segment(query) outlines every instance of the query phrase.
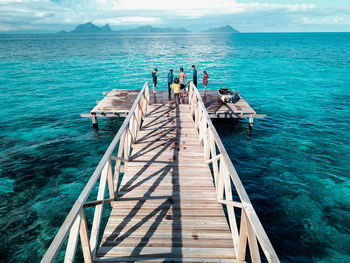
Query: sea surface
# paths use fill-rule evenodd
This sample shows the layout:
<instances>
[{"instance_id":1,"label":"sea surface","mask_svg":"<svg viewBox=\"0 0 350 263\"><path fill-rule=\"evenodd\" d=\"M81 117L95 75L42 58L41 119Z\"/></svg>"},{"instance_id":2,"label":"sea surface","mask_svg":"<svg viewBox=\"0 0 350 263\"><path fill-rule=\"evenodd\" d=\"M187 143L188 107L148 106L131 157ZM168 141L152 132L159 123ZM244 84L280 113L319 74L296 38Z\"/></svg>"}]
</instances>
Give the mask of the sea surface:
<instances>
[{"instance_id":1,"label":"sea surface","mask_svg":"<svg viewBox=\"0 0 350 263\"><path fill-rule=\"evenodd\" d=\"M190 77L190 67L195 63L199 76L199 88L203 88L201 81L203 69L210 75L208 89L217 89L224 85L239 91L258 113L267 115L267 119L256 119L253 131L249 131L247 121L215 123L218 131L274 247L282 262L350 262L350 33L238 34L192 34L180 35L156 34L146 35L81 35L61 34L39 35L0 35L0 92L1 96L0 135L0 262L39 262L71 207L83 188L122 122L117 119L99 119L99 131L92 130L90 119L81 118L79 113L88 113L98 99L103 98L102 92L115 88L141 88L146 81L151 81L151 72L154 67L158 68L159 89L167 89L167 72L172 67L177 74L182 66Z\"/></svg>"}]
</instances>

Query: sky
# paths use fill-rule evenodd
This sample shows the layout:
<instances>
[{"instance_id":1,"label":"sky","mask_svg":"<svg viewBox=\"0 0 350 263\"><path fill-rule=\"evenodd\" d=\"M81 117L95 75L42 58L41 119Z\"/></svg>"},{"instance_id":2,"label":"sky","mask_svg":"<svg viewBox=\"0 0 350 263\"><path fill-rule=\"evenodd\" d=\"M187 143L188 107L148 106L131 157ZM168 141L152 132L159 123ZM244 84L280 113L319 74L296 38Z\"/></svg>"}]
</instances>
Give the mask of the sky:
<instances>
[{"instance_id":1,"label":"sky","mask_svg":"<svg viewBox=\"0 0 350 263\"><path fill-rule=\"evenodd\" d=\"M350 32L350 0L265 0L259 1L253 0L122 0L0 0L0 33L9 31L56 32L62 30L71 31L76 25L88 22L101 26L108 23L113 30L138 27L144 25L151 25L155 27L182 27L194 32L228 24L242 32Z\"/></svg>"}]
</instances>

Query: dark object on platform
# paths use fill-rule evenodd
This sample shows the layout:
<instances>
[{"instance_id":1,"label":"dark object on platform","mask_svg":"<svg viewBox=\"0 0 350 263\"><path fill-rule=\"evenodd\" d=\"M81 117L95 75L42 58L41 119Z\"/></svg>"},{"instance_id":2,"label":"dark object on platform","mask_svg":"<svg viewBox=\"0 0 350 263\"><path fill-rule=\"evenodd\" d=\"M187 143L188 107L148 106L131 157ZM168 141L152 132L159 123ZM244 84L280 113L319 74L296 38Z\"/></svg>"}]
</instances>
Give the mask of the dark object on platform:
<instances>
[{"instance_id":1,"label":"dark object on platform","mask_svg":"<svg viewBox=\"0 0 350 263\"><path fill-rule=\"evenodd\" d=\"M225 103L235 103L239 101L240 99L239 93L234 91L229 90L227 87L222 87L224 88L220 88L218 92L218 96L219 100L220 100Z\"/></svg>"}]
</instances>

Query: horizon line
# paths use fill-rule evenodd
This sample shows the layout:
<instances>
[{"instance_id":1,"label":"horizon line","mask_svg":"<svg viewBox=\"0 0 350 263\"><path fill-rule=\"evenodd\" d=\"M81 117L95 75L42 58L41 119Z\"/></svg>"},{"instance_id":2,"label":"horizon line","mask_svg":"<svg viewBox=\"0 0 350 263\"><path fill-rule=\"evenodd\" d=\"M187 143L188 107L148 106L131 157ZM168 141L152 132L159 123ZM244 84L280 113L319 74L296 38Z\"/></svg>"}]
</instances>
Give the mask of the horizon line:
<instances>
[{"instance_id":1,"label":"horizon line","mask_svg":"<svg viewBox=\"0 0 350 263\"><path fill-rule=\"evenodd\" d=\"M263 34L294 33L350 33L350 31L268 31L254 32L255 31L248 32L250 31L244 32L240 31L235 33L225 32L210 32L198 31L176 32L129 32L131 33L125 32L115 31L103 33L104 32L92 33L74 33L65 31L65 33L60 33L60 32L65 30L57 31L51 31L41 30L33 31L33 32L29 30L30 31L0 31L0 35L3 34L56 34L63 35L67 34L72 35L82 35L87 34L100 35L123 34L178 34L189 34L193 33L214 34L250 34L254 33L258 34L263 33Z\"/></svg>"}]
</instances>

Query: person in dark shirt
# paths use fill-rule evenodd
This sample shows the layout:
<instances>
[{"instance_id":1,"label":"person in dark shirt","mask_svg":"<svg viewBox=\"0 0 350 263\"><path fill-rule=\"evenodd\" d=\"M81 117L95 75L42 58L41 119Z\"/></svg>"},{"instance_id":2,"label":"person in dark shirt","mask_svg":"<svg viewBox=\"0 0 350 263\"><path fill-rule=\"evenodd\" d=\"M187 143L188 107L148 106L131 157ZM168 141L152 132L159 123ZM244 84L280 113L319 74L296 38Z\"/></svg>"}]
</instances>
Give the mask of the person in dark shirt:
<instances>
[{"instance_id":1,"label":"person in dark shirt","mask_svg":"<svg viewBox=\"0 0 350 263\"><path fill-rule=\"evenodd\" d=\"M157 71L157 68L155 68L152 73L153 83L153 93L156 93L157 77L156 75Z\"/></svg>"},{"instance_id":2,"label":"person in dark shirt","mask_svg":"<svg viewBox=\"0 0 350 263\"><path fill-rule=\"evenodd\" d=\"M197 88L197 71L194 64L193 66L192 64L193 76L193 83Z\"/></svg>"},{"instance_id":3,"label":"person in dark shirt","mask_svg":"<svg viewBox=\"0 0 350 263\"><path fill-rule=\"evenodd\" d=\"M169 73L168 74L168 89L169 97L171 97L171 84L173 83L174 79L173 69L170 69Z\"/></svg>"}]
</instances>

